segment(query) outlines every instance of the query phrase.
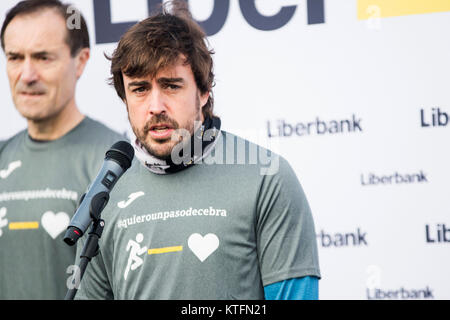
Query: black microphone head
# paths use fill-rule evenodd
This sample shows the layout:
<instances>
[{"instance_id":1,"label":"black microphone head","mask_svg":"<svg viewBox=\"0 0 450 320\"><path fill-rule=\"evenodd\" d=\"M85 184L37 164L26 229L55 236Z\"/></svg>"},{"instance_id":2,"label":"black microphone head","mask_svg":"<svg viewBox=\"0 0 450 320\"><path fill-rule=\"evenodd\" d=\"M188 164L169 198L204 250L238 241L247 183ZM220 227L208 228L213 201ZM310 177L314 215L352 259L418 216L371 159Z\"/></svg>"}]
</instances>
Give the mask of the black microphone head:
<instances>
[{"instance_id":1,"label":"black microphone head","mask_svg":"<svg viewBox=\"0 0 450 320\"><path fill-rule=\"evenodd\" d=\"M114 143L110 149L106 152L105 159L106 160L110 159L115 161L126 171L131 165L132 161L134 157L134 149L131 144L125 141L119 141Z\"/></svg>"},{"instance_id":2,"label":"black microphone head","mask_svg":"<svg viewBox=\"0 0 450 320\"><path fill-rule=\"evenodd\" d=\"M72 226L67 228L63 241L70 246L73 246L83 234L83 232L79 229L75 227Z\"/></svg>"}]
</instances>

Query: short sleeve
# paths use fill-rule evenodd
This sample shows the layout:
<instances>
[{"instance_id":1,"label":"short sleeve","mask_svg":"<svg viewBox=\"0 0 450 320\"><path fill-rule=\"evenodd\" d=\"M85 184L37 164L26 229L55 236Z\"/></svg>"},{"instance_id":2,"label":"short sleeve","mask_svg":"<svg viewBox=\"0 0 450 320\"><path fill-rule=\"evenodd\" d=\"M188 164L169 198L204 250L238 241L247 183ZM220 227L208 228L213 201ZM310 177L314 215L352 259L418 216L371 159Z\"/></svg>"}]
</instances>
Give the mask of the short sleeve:
<instances>
[{"instance_id":1,"label":"short sleeve","mask_svg":"<svg viewBox=\"0 0 450 320\"><path fill-rule=\"evenodd\" d=\"M263 286L270 284L288 279L309 276L320 278L317 243L313 218L306 196L293 170L284 158L280 157L278 170L275 174L263 176L258 197L256 221L257 247Z\"/></svg>"}]
</instances>

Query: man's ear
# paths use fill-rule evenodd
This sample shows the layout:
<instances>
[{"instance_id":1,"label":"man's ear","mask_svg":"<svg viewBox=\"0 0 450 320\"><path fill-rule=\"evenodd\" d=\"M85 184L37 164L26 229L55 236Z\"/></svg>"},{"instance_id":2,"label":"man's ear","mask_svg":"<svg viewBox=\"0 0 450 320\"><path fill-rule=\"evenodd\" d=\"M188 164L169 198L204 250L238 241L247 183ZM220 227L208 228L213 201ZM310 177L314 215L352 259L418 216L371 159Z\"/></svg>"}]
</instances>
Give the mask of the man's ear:
<instances>
[{"instance_id":1,"label":"man's ear","mask_svg":"<svg viewBox=\"0 0 450 320\"><path fill-rule=\"evenodd\" d=\"M83 72L88 61L90 57L90 49L88 48L82 48L75 58L76 60L76 71L77 79L79 79L83 73Z\"/></svg>"},{"instance_id":2,"label":"man's ear","mask_svg":"<svg viewBox=\"0 0 450 320\"><path fill-rule=\"evenodd\" d=\"M206 104L207 103L210 96L210 92L209 91L204 94L200 94L200 105L202 109Z\"/></svg>"}]
</instances>

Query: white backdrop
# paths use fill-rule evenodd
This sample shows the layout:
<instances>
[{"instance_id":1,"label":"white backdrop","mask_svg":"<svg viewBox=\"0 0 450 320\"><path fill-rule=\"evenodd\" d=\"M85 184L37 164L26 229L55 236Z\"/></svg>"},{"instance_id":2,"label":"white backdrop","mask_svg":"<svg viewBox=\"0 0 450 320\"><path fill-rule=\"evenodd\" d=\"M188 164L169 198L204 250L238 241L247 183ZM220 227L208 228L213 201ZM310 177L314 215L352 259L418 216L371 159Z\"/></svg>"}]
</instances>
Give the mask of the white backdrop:
<instances>
[{"instance_id":1,"label":"white backdrop","mask_svg":"<svg viewBox=\"0 0 450 320\"><path fill-rule=\"evenodd\" d=\"M386 0L324 0L324 23L308 24L308 13L320 0L256 0L256 7L263 16L276 15L282 6L297 6L292 19L280 29L269 31L257 30L248 23L242 14L238 0L230 0L230 8L225 24L219 32L208 38L215 51L215 111L221 117L224 129L274 149L288 159L300 179L309 200L315 221L321 268L320 299L367 299L378 298L401 299L418 298L450 299L450 208L449 204L450 158L449 140L450 136L450 45L447 32L450 28L450 9L441 1L423 0L423 7L442 7L432 13L384 17ZM113 89L106 84L109 73L109 63L103 55L112 53L117 43L96 44L93 0L73 0L74 4L84 13L90 31L92 50L91 59L78 85L77 100L82 112L122 132L129 131L126 111ZM3 55L0 60L0 90L3 97L0 116L0 139L7 138L27 126L12 104L5 68L5 59ZM146 17L147 0L110 0L112 23L136 21ZM206 20L213 11L214 0L190 0L190 8L197 20ZM333 132L333 121L349 120L343 132L323 133L325 124ZM0 4L1 18L18 1L2 0ZM369 20L358 20L358 2L361 11L369 13ZM307 127L310 122L310 135L300 131L302 124ZM389 0L400 4L405 6L405 0ZM432 127L433 113L436 125ZM379 5L368 8L370 3Z\"/></svg>"}]
</instances>

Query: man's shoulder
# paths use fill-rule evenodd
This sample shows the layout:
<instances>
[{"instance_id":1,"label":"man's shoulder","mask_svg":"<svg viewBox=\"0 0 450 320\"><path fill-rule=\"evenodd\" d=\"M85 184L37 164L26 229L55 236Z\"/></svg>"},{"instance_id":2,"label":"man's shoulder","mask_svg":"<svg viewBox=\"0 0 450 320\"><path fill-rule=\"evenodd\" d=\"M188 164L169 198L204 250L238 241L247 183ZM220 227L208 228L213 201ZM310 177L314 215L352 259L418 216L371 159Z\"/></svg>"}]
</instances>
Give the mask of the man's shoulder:
<instances>
[{"instance_id":1,"label":"man's shoulder","mask_svg":"<svg viewBox=\"0 0 450 320\"><path fill-rule=\"evenodd\" d=\"M254 167L258 170L260 175L263 176L267 175L272 176L278 174L280 169L283 170L291 170L290 166L287 160L282 156L269 147L265 147L260 144L227 131L221 131L221 138L219 144L219 148L225 152L224 158L225 164L235 164L240 165L244 164L248 168Z\"/></svg>"},{"instance_id":2,"label":"man's shoulder","mask_svg":"<svg viewBox=\"0 0 450 320\"><path fill-rule=\"evenodd\" d=\"M23 140L24 135L26 135L27 131L26 129L23 129L9 138L6 139L2 141L0 141L0 153L7 149L11 147L13 151L14 150L17 150L17 145L21 143Z\"/></svg>"},{"instance_id":3,"label":"man's shoulder","mask_svg":"<svg viewBox=\"0 0 450 320\"><path fill-rule=\"evenodd\" d=\"M95 148L99 145L109 147L114 143L120 140L128 140L125 136L110 128L106 125L100 122L89 117L86 117L83 121L75 130L71 136L71 142L75 142L78 144L82 144L86 147L90 147Z\"/></svg>"},{"instance_id":4,"label":"man's shoulder","mask_svg":"<svg viewBox=\"0 0 450 320\"><path fill-rule=\"evenodd\" d=\"M269 147L263 147L260 143L251 141L250 139L245 138L233 133L227 131L221 130L221 138L228 149L231 147L238 150L239 147L244 148L248 153L254 149L262 152L266 152L272 154L278 154Z\"/></svg>"},{"instance_id":5,"label":"man's shoulder","mask_svg":"<svg viewBox=\"0 0 450 320\"><path fill-rule=\"evenodd\" d=\"M116 139L119 138L125 139L125 136L114 130L110 128L105 124L99 121L89 117L86 117L85 126L84 130L88 133L92 132L95 133L95 136L106 137L112 137Z\"/></svg>"}]
</instances>

